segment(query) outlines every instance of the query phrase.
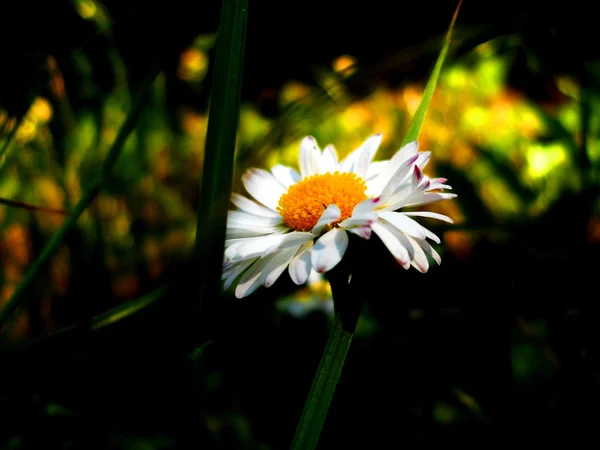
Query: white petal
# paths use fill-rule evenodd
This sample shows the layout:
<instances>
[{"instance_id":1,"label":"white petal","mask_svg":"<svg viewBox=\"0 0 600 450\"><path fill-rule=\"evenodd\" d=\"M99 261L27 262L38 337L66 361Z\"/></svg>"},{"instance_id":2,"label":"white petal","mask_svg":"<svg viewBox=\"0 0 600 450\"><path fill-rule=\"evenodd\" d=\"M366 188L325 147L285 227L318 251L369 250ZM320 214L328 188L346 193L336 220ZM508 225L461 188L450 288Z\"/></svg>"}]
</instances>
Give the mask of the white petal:
<instances>
[{"instance_id":1,"label":"white petal","mask_svg":"<svg viewBox=\"0 0 600 450\"><path fill-rule=\"evenodd\" d=\"M425 151L427 152L421 152L419 153L417 161L414 163L422 170L426 166L430 158L431 152L429 151Z\"/></svg>"},{"instance_id":2,"label":"white petal","mask_svg":"<svg viewBox=\"0 0 600 450\"><path fill-rule=\"evenodd\" d=\"M358 203L354 208L352 213L352 217L360 217L364 215L372 212L380 203L380 198L369 198Z\"/></svg>"},{"instance_id":3,"label":"white petal","mask_svg":"<svg viewBox=\"0 0 600 450\"><path fill-rule=\"evenodd\" d=\"M263 283L266 287L270 287L280 276L289 264L299 247L287 248L277 253L265 269L265 271L267 274Z\"/></svg>"},{"instance_id":4,"label":"white petal","mask_svg":"<svg viewBox=\"0 0 600 450\"><path fill-rule=\"evenodd\" d=\"M422 240L416 240L419 245L424 250L431 255L435 262L439 265L441 264L441 258L439 254L429 243L429 242Z\"/></svg>"},{"instance_id":5,"label":"white petal","mask_svg":"<svg viewBox=\"0 0 600 450\"><path fill-rule=\"evenodd\" d=\"M404 189L406 185L404 182L408 175L412 166L404 164L397 168L395 173L391 176L386 184L378 195L384 203L388 201L391 196L400 189ZM410 187L413 189L415 187Z\"/></svg>"},{"instance_id":6,"label":"white petal","mask_svg":"<svg viewBox=\"0 0 600 450\"><path fill-rule=\"evenodd\" d=\"M265 250L264 254L268 254L272 252L290 247L298 247L303 244L309 241L313 242L314 236L311 232L303 232L296 231L283 235L283 239L277 243Z\"/></svg>"},{"instance_id":7,"label":"white petal","mask_svg":"<svg viewBox=\"0 0 600 450\"><path fill-rule=\"evenodd\" d=\"M279 182L286 188L288 188L298 182L302 179L301 175L294 169L286 166L280 165L275 165L271 170L272 173Z\"/></svg>"},{"instance_id":8,"label":"white petal","mask_svg":"<svg viewBox=\"0 0 600 450\"><path fill-rule=\"evenodd\" d=\"M410 236L420 239L426 239L426 233L423 226L414 220L406 216L402 213L389 211L382 211L377 214L382 218L401 231Z\"/></svg>"},{"instance_id":9,"label":"white petal","mask_svg":"<svg viewBox=\"0 0 600 450\"><path fill-rule=\"evenodd\" d=\"M372 229L371 224L368 225L351 227L349 228L343 228L348 232L350 232L366 240L369 240L372 234Z\"/></svg>"},{"instance_id":10,"label":"white petal","mask_svg":"<svg viewBox=\"0 0 600 450\"><path fill-rule=\"evenodd\" d=\"M409 236L407 238L411 245L413 249L414 255L410 264L422 273L426 273L429 268L429 263L427 257L422 248L417 242L418 241Z\"/></svg>"},{"instance_id":11,"label":"white petal","mask_svg":"<svg viewBox=\"0 0 600 450\"><path fill-rule=\"evenodd\" d=\"M226 231L226 239L247 238L257 237L262 236L276 234L281 234L289 231L289 228L284 227L280 226L270 227L263 227L248 225L243 226L241 225L234 225L228 224Z\"/></svg>"},{"instance_id":12,"label":"white petal","mask_svg":"<svg viewBox=\"0 0 600 450\"><path fill-rule=\"evenodd\" d=\"M284 220L281 215L267 217L263 216L259 216L243 211L228 211L227 224L231 226L244 226L249 225L261 227L270 227L278 225Z\"/></svg>"},{"instance_id":13,"label":"white petal","mask_svg":"<svg viewBox=\"0 0 600 450\"><path fill-rule=\"evenodd\" d=\"M362 153L357 159L354 171L357 175L364 179L367 175L368 168L382 140L382 134L376 134L371 136L363 143L362 148Z\"/></svg>"},{"instance_id":14,"label":"white petal","mask_svg":"<svg viewBox=\"0 0 600 450\"><path fill-rule=\"evenodd\" d=\"M369 166L367 170L366 177L367 181L372 178L378 175L388 163L390 161L388 160L381 160L383 161L378 161L372 162Z\"/></svg>"},{"instance_id":15,"label":"white petal","mask_svg":"<svg viewBox=\"0 0 600 450\"><path fill-rule=\"evenodd\" d=\"M334 228L322 236L311 249L311 259L312 265L317 272L322 273L329 271L339 263L344 255L348 245L348 237L347 232L339 228Z\"/></svg>"},{"instance_id":16,"label":"white petal","mask_svg":"<svg viewBox=\"0 0 600 450\"><path fill-rule=\"evenodd\" d=\"M313 238L312 233L302 232L293 232L282 235L273 235L258 237L246 241L240 244L235 244L225 250L225 255L226 259L234 262L245 259L261 256L265 256L278 250L292 246L297 246Z\"/></svg>"},{"instance_id":17,"label":"white petal","mask_svg":"<svg viewBox=\"0 0 600 450\"><path fill-rule=\"evenodd\" d=\"M418 143L415 141L409 143L402 147L399 151L395 153L386 166L382 168L378 176L369 182L369 192L373 195L378 195L388 183L390 179L398 170L402 165L409 167L415 162L418 156Z\"/></svg>"},{"instance_id":18,"label":"white petal","mask_svg":"<svg viewBox=\"0 0 600 450\"><path fill-rule=\"evenodd\" d=\"M397 188L395 192L380 206L380 210L394 211L402 207L405 203L407 198L409 198L413 193L410 183L405 183Z\"/></svg>"},{"instance_id":19,"label":"white petal","mask_svg":"<svg viewBox=\"0 0 600 450\"><path fill-rule=\"evenodd\" d=\"M455 198L458 195L450 193L425 193L413 198L409 198L401 207L415 206L427 204L443 200Z\"/></svg>"},{"instance_id":20,"label":"white petal","mask_svg":"<svg viewBox=\"0 0 600 450\"><path fill-rule=\"evenodd\" d=\"M266 257L258 259L246 272L242 277L235 290L235 294L237 298L242 298L249 295L257 289L264 281L266 275L265 269L274 257L275 253Z\"/></svg>"},{"instance_id":21,"label":"white petal","mask_svg":"<svg viewBox=\"0 0 600 450\"><path fill-rule=\"evenodd\" d=\"M325 210L313 228L312 233L314 236L318 237L326 226L340 219L341 215L341 211L338 206L334 204L330 204Z\"/></svg>"},{"instance_id":22,"label":"white petal","mask_svg":"<svg viewBox=\"0 0 600 450\"><path fill-rule=\"evenodd\" d=\"M421 184L422 181L424 181L424 176L418 166L414 165L413 168L413 175L411 179L411 184L414 191L420 191L418 190L424 191L425 189Z\"/></svg>"},{"instance_id":23,"label":"white petal","mask_svg":"<svg viewBox=\"0 0 600 450\"><path fill-rule=\"evenodd\" d=\"M222 278L225 280L224 285L224 289L228 289L233 281L245 270L253 263L257 260L256 257L255 259L251 259L232 264L232 265L223 271Z\"/></svg>"},{"instance_id":24,"label":"white petal","mask_svg":"<svg viewBox=\"0 0 600 450\"><path fill-rule=\"evenodd\" d=\"M337 153L333 145L327 145L323 151L321 161L321 167L324 171L324 173L329 172L333 172L337 169L338 161Z\"/></svg>"},{"instance_id":25,"label":"white petal","mask_svg":"<svg viewBox=\"0 0 600 450\"><path fill-rule=\"evenodd\" d=\"M316 141L312 136L306 136L301 142L300 147L299 164L302 177L305 178L317 173L318 173L318 161L316 157L319 152Z\"/></svg>"},{"instance_id":26,"label":"white petal","mask_svg":"<svg viewBox=\"0 0 600 450\"><path fill-rule=\"evenodd\" d=\"M379 133L369 137L356 149L348 155L340 165L339 171L344 172L353 172L362 178L366 178L368 168L377 151L382 139L382 135Z\"/></svg>"},{"instance_id":27,"label":"white petal","mask_svg":"<svg viewBox=\"0 0 600 450\"><path fill-rule=\"evenodd\" d=\"M288 270L290 277L295 284L300 285L305 283L309 276L311 271L311 254L309 250L313 245L313 242L308 242L302 245L291 261Z\"/></svg>"},{"instance_id":28,"label":"white petal","mask_svg":"<svg viewBox=\"0 0 600 450\"><path fill-rule=\"evenodd\" d=\"M286 191L284 187L271 173L261 169L248 169L242 177L242 181L247 191L258 201L269 208L276 210L280 198Z\"/></svg>"},{"instance_id":29,"label":"white petal","mask_svg":"<svg viewBox=\"0 0 600 450\"><path fill-rule=\"evenodd\" d=\"M436 219L450 223L454 223L452 219L449 217L445 215L433 212L427 211L416 211L414 212L405 212L403 213L407 216L417 216L431 218Z\"/></svg>"},{"instance_id":30,"label":"white petal","mask_svg":"<svg viewBox=\"0 0 600 450\"><path fill-rule=\"evenodd\" d=\"M452 187L449 185L438 183L434 183L432 182L428 188L427 190L429 191L434 190L452 190Z\"/></svg>"},{"instance_id":31,"label":"white petal","mask_svg":"<svg viewBox=\"0 0 600 450\"><path fill-rule=\"evenodd\" d=\"M410 257L407 248L401 243L396 234L392 232L389 228L378 222L372 225L372 230L376 233L395 259L406 269L410 266Z\"/></svg>"},{"instance_id":32,"label":"white petal","mask_svg":"<svg viewBox=\"0 0 600 450\"><path fill-rule=\"evenodd\" d=\"M278 212L262 206L255 202L243 196L233 192L231 199L232 203L236 206L241 210L258 216L267 217L275 217L280 214Z\"/></svg>"},{"instance_id":33,"label":"white petal","mask_svg":"<svg viewBox=\"0 0 600 450\"><path fill-rule=\"evenodd\" d=\"M362 227L369 226L377 220L377 213L371 212L361 216L353 216L340 222L339 227L346 229L357 227Z\"/></svg>"}]
</instances>

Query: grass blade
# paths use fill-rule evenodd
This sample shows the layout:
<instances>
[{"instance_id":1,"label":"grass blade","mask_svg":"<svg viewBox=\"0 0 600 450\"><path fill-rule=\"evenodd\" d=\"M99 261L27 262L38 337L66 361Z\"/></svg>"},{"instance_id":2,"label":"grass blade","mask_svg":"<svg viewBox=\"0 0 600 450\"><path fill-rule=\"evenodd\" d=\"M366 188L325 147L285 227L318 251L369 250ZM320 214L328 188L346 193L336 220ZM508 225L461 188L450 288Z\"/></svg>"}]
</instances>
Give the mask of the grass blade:
<instances>
[{"instance_id":1,"label":"grass blade","mask_svg":"<svg viewBox=\"0 0 600 450\"><path fill-rule=\"evenodd\" d=\"M317 446L323 426L325 422L331 402L341 375L342 370L364 302L362 293L357 294L356 288L349 283L350 265L347 260L343 262L327 274L332 290L336 313L336 319L328 339L301 416L296 431L291 447L292 450L313 449Z\"/></svg>"},{"instance_id":2,"label":"grass blade","mask_svg":"<svg viewBox=\"0 0 600 450\"><path fill-rule=\"evenodd\" d=\"M0 204L23 209L34 212L41 212L53 214L64 215L69 215L68 211L61 209L30 204L22 201L3 198L0 197Z\"/></svg>"},{"instance_id":3,"label":"grass blade","mask_svg":"<svg viewBox=\"0 0 600 450\"><path fill-rule=\"evenodd\" d=\"M132 107L117 135L110 149L98 175L75 206L70 214L32 265L8 301L0 311L0 330L25 298L24 294L43 266L61 246L67 233L74 227L78 219L97 195L109 177L114 166L128 137L133 130L141 112L145 100L158 73L158 64L156 64L142 83Z\"/></svg>"},{"instance_id":4,"label":"grass blade","mask_svg":"<svg viewBox=\"0 0 600 450\"><path fill-rule=\"evenodd\" d=\"M333 395L341 374L345 359L351 344L353 333L344 329L341 317L337 314L335 323L331 332L315 376L303 411L297 429L291 448L292 450L309 449L316 448L331 402Z\"/></svg>"},{"instance_id":5,"label":"grass blade","mask_svg":"<svg viewBox=\"0 0 600 450\"><path fill-rule=\"evenodd\" d=\"M169 290L169 286L163 286L157 289L132 300L117 306L109 310L93 316L88 320L61 328L45 337L36 340L32 342L27 342L23 344L19 344L15 347L0 348L0 356L11 353L15 353L35 347L41 344L47 343L56 339L61 338L77 336L77 332L92 331L98 330L114 324L135 315L142 310L155 303L166 295Z\"/></svg>"},{"instance_id":6,"label":"grass blade","mask_svg":"<svg viewBox=\"0 0 600 450\"><path fill-rule=\"evenodd\" d=\"M428 107L436 86L442 66L449 48L454 27L462 2L462 0L460 0L457 6L446 34L443 46L437 59L431 75L427 83L420 103L412 119L402 145L417 140L420 130L425 118Z\"/></svg>"},{"instance_id":7,"label":"grass blade","mask_svg":"<svg viewBox=\"0 0 600 450\"><path fill-rule=\"evenodd\" d=\"M224 0L217 37L214 72L202 178L200 192L194 254L197 264L193 267L194 273L191 278L197 280L198 294L202 305L206 303L206 299L216 297L220 294L221 285L220 281L225 239L225 230L231 190L237 130L239 121L240 97L244 57L247 17L247 0Z\"/></svg>"}]
</instances>

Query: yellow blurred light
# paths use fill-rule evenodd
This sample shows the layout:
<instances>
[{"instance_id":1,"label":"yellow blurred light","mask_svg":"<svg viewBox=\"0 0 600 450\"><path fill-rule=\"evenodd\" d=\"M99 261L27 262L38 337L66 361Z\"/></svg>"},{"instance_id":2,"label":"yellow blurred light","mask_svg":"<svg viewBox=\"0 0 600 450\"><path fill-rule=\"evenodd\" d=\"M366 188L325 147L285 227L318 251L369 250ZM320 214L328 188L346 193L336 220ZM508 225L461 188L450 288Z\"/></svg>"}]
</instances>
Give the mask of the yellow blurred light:
<instances>
[{"instance_id":1,"label":"yellow blurred light","mask_svg":"<svg viewBox=\"0 0 600 450\"><path fill-rule=\"evenodd\" d=\"M444 76L445 81L449 88L454 89L458 89L466 87L470 80L470 76L467 70L463 67L457 65L445 71Z\"/></svg>"},{"instance_id":2,"label":"yellow blurred light","mask_svg":"<svg viewBox=\"0 0 600 450\"><path fill-rule=\"evenodd\" d=\"M487 56L491 55L494 51L496 47L492 44L493 43L489 41L478 45L475 49L475 51L481 56Z\"/></svg>"},{"instance_id":3,"label":"yellow blurred light","mask_svg":"<svg viewBox=\"0 0 600 450\"><path fill-rule=\"evenodd\" d=\"M479 91L484 94L489 96L496 95L506 88L504 82L507 64L505 60L497 57L489 57L482 61L476 71L475 75Z\"/></svg>"},{"instance_id":4,"label":"yellow blurred light","mask_svg":"<svg viewBox=\"0 0 600 450\"><path fill-rule=\"evenodd\" d=\"M250 105L245 105L240 108L239 129L239 138L242 143L252 146L254 142L263 138L272 129L271 121L262 116L258 110Z\"/></svg>"},{"instance_id":5,"label":"yellow blurred light","mask_svg":"<svg viewBox=\"0 0 600 450\"><path fill-rule=\"evenodd\" d=\"M184 112L182 120L182 126L185 131L189 134L193 135L197 135L206 133L207 125L207 116L198 113L191 110Z\"/></svg>"},{"instance_id":6,"label":"yellow blurred light","mask_svg":"<svg viewBox=\"0 0 600 450\"><path fill-rule=\"evenodd\" d=\"M403 98L406 108L411 116L415 113L421 101L423 94L423 89L419 87L413 86L407 86L404 90L403 94Z\"/></svg>"},{"instance_id":7,"label":"yellow blurred light","mask_svg":"<svg viewBox=\"0 0 600 450\"><path fill-rule=\"evenodd\" d=\"M145 258L151 261L157 260L160 256L161 252L159 243L157 239L150 237L143 242L142 248Z\"/></svg>"},{"instance_id":8,"label":"yellow blurred light","mask_svg":"<svg viewBox=\"0 0 600 450\"><path fill-rule=\"evenodd\" d=\"M567 76L560 76L556 78L556 85L559 91L564 94L572 98L578 102L580 98L580 88L575 79L571 77Z\"/></svg>"},{"instance_id":9,"label":"yellow blurred light","mask_svg":"<svg viewBox=\"0 0 600 450\"><path fill-rule=\"evenodd\" d=\"M304 99L308 98L309 94L311 93L311 89L306 85L298 81L293 80L284 84L280 91L279 98L279 102L281 106L284 106L293 103L300 102Z\"/></svg>"},{"instance_id":10,"label":"yellow blurred light","mask_svg":"<svg viewBox=\"0 0 600 450\"><path fill-rule=\"evenodd\" d=\"M16 133L16 137L17 141L22 142L22 143L31 141L34 137L36 132L36 126L33 121L26 118L21 124L18 129Z\"/></svg>"},{"instance_id":11,"label":"yellow blurred light","mask_svg":"<svg viewBox=\"0 0 600 450\"><path fill-rule=\"evenodd\" d=\"M188 234L184 231L180 230L176 230L167 234L163 241L163 245L164 249L167 253L171 253L176 252L181 250L185 250L189 248L191 244Z\"/></svg>"},{"instance_id":12,"label":"yellow blurred light","mask_svg":"<svg viewBox=\"0 0 600 450\"><path fill-rule=\"evenodd\" d=\"M189 48L181 54L179 67L177 73L180 78L185 81L201 81L206 74L208 67L208 58L205 53L198 49L194 48Z\"/></svg>"},{"instance_id":13,"label":"yellow blurred light","mask_svg":"<svg viewBox=\"0 0 600 450\"><path fill-rule=\"evenodd\" d=\"M113 227L114 237L119 238L125 238L129 233L131 222L127 214L122 213L114 220Z\"/></svg>"},{"instance_id":14,"label":"yellow blurred light","mask_svg":"<svg viewBox=\"0 0 600 450\"><path fill-rule=\"evenodd\" d=\"M364 103L358 102L348 106L341 114L340 119L339 119L342 126L349 132L351 132L365 125L375 117L374 111L367 105Z\"/></svg>"},{"instance_id":15,"label":"yellow blurred light","mask_svg":"<svg viewBox=\"0 0 600 450\"><path fill-rule=\"evenodd\" d=\"M112 219L117 215L119 207L119 203L115 197L105 195L101 195L97 197L96 202L97 207L100 214L103 219Z\"/></svg>"},{"instance_id":16,"label":"yellow blurred light","mask_svg":"<svg viewBox=\"0 0 600 450\"><path fill-rule=\"evenodd\" d=\"M485 126L489 119L490 111L481 106L475 105L466 109L463 115L463 119L465 127L472 129L481 128Z\"/></svg>"},{"instance_id":17,"label":"yellow blurred light","mask_svg":"<svg viewBox=\"0 0 600 450\"><path fill-rule=\"evenodd\" d=\"M554 144L545 145L539 144L534 144L529 147L526 152L527 168L527 174L530 178L535 180L545 177L554 169L566 161L568 156L568 152L561 143L556 143Z\"/></svg>"},{"instance_id":18,"label":"yellow blurred light","mask_svg":"<svg viewBox=\"0 0 600 450\"><path fill-rule=\"evenodd\" d=\"M525 137L529 138L533 138L543 131L543 124L541 120L537 114L526 106L520 113L519 118L519 130Z\"/></svg>"},{"instance_id":19,"label":"yellow blurred light","mask_svg":"<svg viewBox=\"0 0 600 450\"><path fill-rule=\"evenodd\" d=\"M479 187L481 198L495 217L502 218L509 216L513 216L519 213L522 207L521 199L512 191L502 179L493 176L488 178Z\"/></svg>"},{"instance_id":20,"label":"yellow blurred light","mask_svg":"<svg viewBox=\"0 0 600 450\"><path fill-rule=\"evenodd\" d=\"M353 74L356 70L356 60L354 57L347 55L342 55L333 60L332 67L335 72L340 74L344 76L349 76Z\"/></svg>"},{"instance_id":21,"label":"yellow blurred light","mask_svg":"<svg viewBox=\"0 0 600 450\"><path fill-rule=\"evenodd\" d=\"M94 1L90 0L76 0L75 4L77 12L84 19L88 20L92 19L98 10L97 6Z\"/></svg>"},{"instance_id":22,"label":"yellow blurred light","mask_svg":"<svg viewBox=\"0 0 600 450\"><path fill-rule=\"evenodd\" d=\"M21 266L10 261L6 261L3 266L3 283L18 283L22 279L23 275L22 267Z\"/></svg>"},{"instance_id":23,"label":"yellow blurred light","mask_svg":"<svg viewBox=\"0 0 600 450\"><path fill-rule=\"evenodd\" d=\"M38 97L34 102L31 107L31 114L41 123L46 123L50 121L53 114L53 110L51 105L49 101L42 97Z\"/></svg>"},{"instance_id":24,"label":"yellow blurred light","mask_svg":"<svg viewBox=\"0 0 600 450\"><path fill-rule=\"evenodd\" d=\"M464 143L460 143L452 148L450 159L453 165L458 168L465 169L472 165L477 159L477 153L468 144Z\"/></svg>"},{"instance_id":25,"label":"yellow blurred light","mask_svg":"<svg viewBox=\"0 0 600 450\"><path fill-rule=\"evenodd\" d=\"M64 196L63 192L56 182L50 177L39 177L36 181L39 194L44 205L49 207L56 208L62 208L64 205Z\"/></svg>"},{"instance_id":26,"label":"yellow blurred light","mask_svg":"<svg viewBox=\"0 0 600 450\"><path fill-rule=\"evenodd\" d=\"M473 241L472 236L470 233L463 231L458 230L454 231L448 231L444 233L443 240L446 248L448 248L458 259L468 259L471 253L473 246Z\"/></svg>"},{"instance_id":27,"label":"yellow blurred light","mask_svg":"<svg viewBox=\"0 0 600 450\"><path fill-rule=\"evenodd\" d=\"M29 234L23 226L17 223L13 223L4 231L3 242L3 246L15 261L22 266L28 264L29 260L29 246L30 248Z\"/></svg>"},{"instance_id":28,"label":"yellow blurred light","mask_svg":"<svg viewBox=\"0 0 600 450\"><path fill-rule=\"evenodd\" d=\"M310 291L318 297L319 299L323 300L331 298L332 294L331 288L329 284L324 277L320 276L318 277L309 277L308 283L307 285Z\"/></svg>"}]
</instances>

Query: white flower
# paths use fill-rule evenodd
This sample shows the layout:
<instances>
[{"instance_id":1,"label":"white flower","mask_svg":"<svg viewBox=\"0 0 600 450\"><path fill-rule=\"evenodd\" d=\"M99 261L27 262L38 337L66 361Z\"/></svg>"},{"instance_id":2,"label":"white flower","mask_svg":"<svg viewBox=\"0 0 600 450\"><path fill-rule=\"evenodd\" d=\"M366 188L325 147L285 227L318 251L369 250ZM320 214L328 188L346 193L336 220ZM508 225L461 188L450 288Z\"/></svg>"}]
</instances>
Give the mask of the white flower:
<instances>
[{"instance_id":1,"label":"white flower","mask_svg":"<svg viewBox=\"0 0 600 450\"><path fill-rule=\"evenodd\" d=\"M455 194L440 192L445 189L451 189L443 178L430 179L421 172L429 160L430 152L418 152L418 142L412 142L402 147L390 160L371 162L382 140L380 133L368 138L362 145L339 163L334 147L329 145L321 152L314 138L308 136L301 141L299 158L300 172L278 164L270 172L260 169L248 169L242 178L245 188L257 202L233 193L232 201L240 210L229 212L227 226L223 277L226 290L238 276L246 270L234 292L238 298L245 297L262 285L271 286L287 267L291 278L298 285L306 283L312 268L321 273L329 271L341 261L349 244L348 232L369 240L373 231L378 236L398 262L406 269L412 266L424 273L430 268L426 252L440 265L441 258L426 239L439 243L439 238L412 218L416 216L433 218L453 223L449 217L428 211L412 212L399 212L401 208L421 205L455 197Z\"/></svg>"}]
</instances>

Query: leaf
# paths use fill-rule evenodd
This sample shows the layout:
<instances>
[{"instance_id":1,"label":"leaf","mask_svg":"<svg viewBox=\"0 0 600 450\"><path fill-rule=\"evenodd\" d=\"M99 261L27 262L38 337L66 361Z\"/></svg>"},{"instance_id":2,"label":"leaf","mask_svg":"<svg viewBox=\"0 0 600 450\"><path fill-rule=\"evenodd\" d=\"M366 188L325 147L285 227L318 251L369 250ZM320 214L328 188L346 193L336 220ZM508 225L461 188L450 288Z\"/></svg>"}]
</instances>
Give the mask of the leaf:
<instances>
[{"instance_id":1,"label":"leaf","mask_svg":"<svg viewBox=\"0 0 600 450\"><path fill-rule=\"evenodd\" d=\"M427 110L435 89L443 63L449 48L454 27L462 2L462 0L460 0L456 8L447 32L444 43L436 62L431 75L427 83L420 103L412 119L402 145L417 140L422 125L424 121Z\"/></svg>"},{"instance_id":2,"label":"leaf","mask_svg":"<svg viewBox=\"0 0 600 450\"><path fill-rule=\"evenodd\" d=\"M197 221L194 253L198 266L194 272L199 298L205 301L209 298L216 298L220 293L221 285L220 281L224 248L226 222L230 201L235 149L240 107L240 97L244 57L247 17L247 0L224 0L217 37L215 63L201 185Z\"/></svg>"}]
</instances>

